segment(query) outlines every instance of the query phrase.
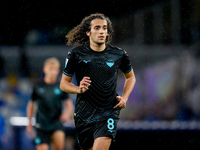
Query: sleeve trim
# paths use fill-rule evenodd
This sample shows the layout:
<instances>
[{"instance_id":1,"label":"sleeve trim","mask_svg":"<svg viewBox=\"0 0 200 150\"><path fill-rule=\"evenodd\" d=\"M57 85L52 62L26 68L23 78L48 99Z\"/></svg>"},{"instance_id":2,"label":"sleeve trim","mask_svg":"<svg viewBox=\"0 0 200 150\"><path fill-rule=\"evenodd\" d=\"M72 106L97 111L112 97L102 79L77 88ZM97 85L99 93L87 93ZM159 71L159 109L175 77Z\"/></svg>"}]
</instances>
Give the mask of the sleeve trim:
<instances>
[{"instance_id":1,"label":"sleeve trim","mask_svg":"<svg viewBox=\"0 0 200 150\"><path fill-rule=\"evenodd\" d=\"M128 71L122 72L124 73L128 73L132 70L132 66Z\"/></svg>"},{"instance_id":2,"label":"sleeve trim","mask_svg":"<svg viewBox=\"0 0 200 150\"><path fill-rule=\"evenodd\" d=\"M73 74L65 73L67 72L63 71L64 74L68 76L71 76L72 78Z\"/></svg>"}]
</instances>

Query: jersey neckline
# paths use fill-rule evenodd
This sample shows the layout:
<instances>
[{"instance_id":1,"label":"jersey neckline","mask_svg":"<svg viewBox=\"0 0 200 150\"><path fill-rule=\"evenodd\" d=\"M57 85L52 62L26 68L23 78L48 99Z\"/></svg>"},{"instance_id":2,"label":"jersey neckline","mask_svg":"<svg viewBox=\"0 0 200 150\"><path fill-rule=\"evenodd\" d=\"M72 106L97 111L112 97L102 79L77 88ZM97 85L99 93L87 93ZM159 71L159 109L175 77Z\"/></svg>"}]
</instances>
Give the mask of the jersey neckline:
<instances>
[{"instance_id":1,"label":"jersey neckline","mask_svg":"<svg viewBox=\"0 0 200 150\"><path fill-rule=\"evenodd\" d=\"M108 45L106 43L106 48L102 51L98 52L100 51L95 51L92 49L91 48L89 43L85 45L87 46L86 47L92 52L96 54L101 54L106 52L108 48Z\"/></svg>"}]
</instances>

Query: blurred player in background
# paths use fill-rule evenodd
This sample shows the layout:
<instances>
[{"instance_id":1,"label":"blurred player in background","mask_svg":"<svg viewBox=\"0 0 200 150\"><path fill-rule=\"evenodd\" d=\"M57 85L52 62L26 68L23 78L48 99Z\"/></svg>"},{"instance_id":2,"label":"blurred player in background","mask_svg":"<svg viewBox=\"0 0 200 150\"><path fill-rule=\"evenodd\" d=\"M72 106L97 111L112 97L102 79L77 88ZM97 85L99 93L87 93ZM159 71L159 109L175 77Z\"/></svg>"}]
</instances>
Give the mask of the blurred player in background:
<instances>
[{"instance_id":1,"label":"blurred player in background","mask_svg":"<svg viewBox=\"0 0 200 150\"><path fill-rule=\"evenodd\" d=\"M49 148L50 143L51 143L54 150L62 150L64 149L65 137L64 128L62 123L63 123L69 120L73 110L72 111L73 107L72 101L68 98L68 94L61 91L59 87L59 82L57 81L57 77L59 73L60 69L60 64L58 60L56 58L52 57L45 60L44 64L43 71L45 75L44 80L35 85L31 96L31 100L29 102L27 106L27 115L29 122L29 123L26 129L28 133L32 134L33 128L31 123L31 119L33 115L34 105L35 102L37 102L36 125L35 123L36 133L36 137L35 142L37 150L48 150ZM63 105L64 101L66 110L62 112Z\"/></svg>"},{"instance_id":2,"label":"blurred player in background","mask_svg":"<svg viewBox=\"0 0 200 150\"><path fill-rule=\"evenodd\" d=\"M0 150L2 149L2 144L3 144L5 140L3 139L5 139L4 135L5 125L4 117L0 114Z\"/></svg>"},{"instance_id":3,"label":"blurred player in background","mask_svg":"<svg viewBox=\"0 0 200 150\"><path fill-rule=\"evenodd\" d=\"M66 66L63 73L60 85L61 90L65 92L77 94L74 117L78 140L81 149L104 150L108 150L113 139L115 138L117 129L117 124L119 117L120 110L126 106L129 96L133 89L136 81L134 73L128 56L125 50L106 44L111 41L113 29L110 19L102 14L96 13L84 18L80 24L69 32L67 36L66 35L68 45L75 45L77 46L70 51L66 60ZM124 73L125 79L123 94L120 96L116 93L118 70L119 69ZM72 77L75 73L78 85L78 86L71 83Z\"/></svg>"}]
</instances>

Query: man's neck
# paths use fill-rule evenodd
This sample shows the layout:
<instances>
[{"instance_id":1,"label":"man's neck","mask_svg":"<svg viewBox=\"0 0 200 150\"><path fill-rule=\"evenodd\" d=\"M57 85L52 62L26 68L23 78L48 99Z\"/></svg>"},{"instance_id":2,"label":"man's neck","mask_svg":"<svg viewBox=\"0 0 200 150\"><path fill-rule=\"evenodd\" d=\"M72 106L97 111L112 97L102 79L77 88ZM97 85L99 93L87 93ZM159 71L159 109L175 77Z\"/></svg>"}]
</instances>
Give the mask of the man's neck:
<instances>
[{"instance_id":1,"label":"man's neck","mask_svg":"<svg viewBox=\"0 0 200 150\"><path fill-rule=\"evenodd\" d=\"M104 50L105 50L106 46L106 44L104 43L102 44L90 43L90 48L95 51L100 52Z\"/></svg>"},{"instance_id":2,"label":"man's neck","mask_svg":"<svg viewBox=\"0 0 200 150\"><path fill-rule=\"evenodd\" d=\"M52 78L45 76L44 78L44 82L47 84L53 84L57 82L57 78Z\"/></svg>"}]
</instances>

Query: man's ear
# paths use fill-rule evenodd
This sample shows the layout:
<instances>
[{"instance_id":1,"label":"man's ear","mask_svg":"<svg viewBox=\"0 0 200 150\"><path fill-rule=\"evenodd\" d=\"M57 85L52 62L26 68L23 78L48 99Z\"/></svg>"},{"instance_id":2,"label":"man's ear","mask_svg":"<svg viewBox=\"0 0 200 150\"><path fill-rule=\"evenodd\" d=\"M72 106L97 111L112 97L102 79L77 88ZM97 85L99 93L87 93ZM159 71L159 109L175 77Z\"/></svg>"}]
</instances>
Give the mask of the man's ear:
<instances>
[{"instance_id":1,"label":"man's ear","mask_svg":"<svg viewBox=\"0 0 200 150\"><path fill-rule=\"evenodd\" d=\"M46 69L45 71L45 67L43 67L43 73L45 73Z\"/></svg>"},{"instance_id":2,"label":"man's ear","mask_svg":"<svg viewBox=\"0 0 200 150\"><path fill-rule=\"evenodd\" d=\"M86 34L88 36L90 36L90 31L87 31Z\"/></svg>"}]
</instances>

